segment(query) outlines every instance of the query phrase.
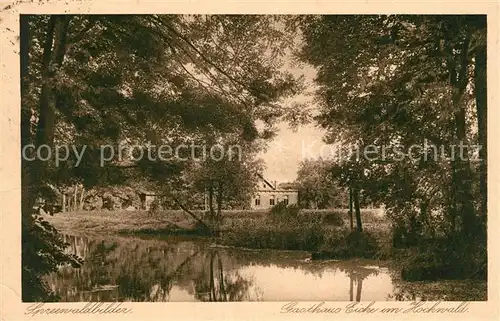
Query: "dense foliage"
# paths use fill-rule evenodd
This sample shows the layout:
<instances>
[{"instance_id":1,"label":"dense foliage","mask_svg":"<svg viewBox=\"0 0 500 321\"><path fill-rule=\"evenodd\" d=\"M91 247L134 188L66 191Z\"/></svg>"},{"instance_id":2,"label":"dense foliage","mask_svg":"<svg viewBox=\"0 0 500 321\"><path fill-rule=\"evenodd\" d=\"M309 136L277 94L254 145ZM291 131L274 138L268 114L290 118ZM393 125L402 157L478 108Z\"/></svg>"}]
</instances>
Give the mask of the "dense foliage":
<instances>
[{"instance_id":1,"label":"dense foliage","mask_svg":"<svg viewBox=\"0 0 500 321\"><path fill-rule=\"evenodd\" d=\"M338 179L333 175L332 168L333 165L331 161L319 158L320 159L307 159L302 161L299 165L296 182L299 192L299 199L301 207L308 208L322 209L331 208L346 208L348 203L347 191L341 187Z\"/></svg>"},{"instance_id":2,"label":"dense foliage","mask_svg":"<svg viewBox=\"0 0 500 321\"><path fill-rule=\"evenodd\" d=\"M486 59L486 16L355 16L323 16L301 17L293 20L303 33L305 44L297 54L299 58L317 68L317 100L321 109L317 121L327 132L326 141L351 152L335 159L335 170L339 179L356 193L362 192L376 203L383 204L393 223L396 246L409 247L425 244L426 248L415 253L436 253L437 262L431 263L448 267L452 264L449 258L458 252L465 253L473 248L485 254L486 242ZM477 270L484 270L486 255L461 261L460 266L468 265ZM409 267L421 268L424 260L417 257L416 261L410 262ZM467 246L457 248L453 246L458 238ZM460 155L457 150L460 144L467 146ZM462 277L469 277L472 273L463 273Z\"/></svg>"}]
</instances>

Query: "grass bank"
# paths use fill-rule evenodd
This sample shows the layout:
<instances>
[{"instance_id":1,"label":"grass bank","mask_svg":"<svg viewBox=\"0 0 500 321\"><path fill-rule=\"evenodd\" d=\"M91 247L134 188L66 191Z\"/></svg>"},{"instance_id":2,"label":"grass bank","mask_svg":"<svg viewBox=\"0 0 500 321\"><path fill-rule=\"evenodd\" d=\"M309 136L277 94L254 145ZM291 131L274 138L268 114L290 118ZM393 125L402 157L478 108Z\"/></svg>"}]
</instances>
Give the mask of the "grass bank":
<instances>
[{"instance_id":1,"label":"grass bank","mask_svg":"<svg viewBox=\"0 0 500 321\"><path fill-rule=\"evenodd\" d=\"M194 224L183 215L181 211L172 211L165 215L158 215L152 216L146 211L101 211L97 212L85 211L75 212L58 213L51 216L46 216L46 220L55 226L60 231L64 233L77 234L133 234L147 233L170 234L180 233L184 232L188 233L194 229Z\"/></svg>"}]
</instances>

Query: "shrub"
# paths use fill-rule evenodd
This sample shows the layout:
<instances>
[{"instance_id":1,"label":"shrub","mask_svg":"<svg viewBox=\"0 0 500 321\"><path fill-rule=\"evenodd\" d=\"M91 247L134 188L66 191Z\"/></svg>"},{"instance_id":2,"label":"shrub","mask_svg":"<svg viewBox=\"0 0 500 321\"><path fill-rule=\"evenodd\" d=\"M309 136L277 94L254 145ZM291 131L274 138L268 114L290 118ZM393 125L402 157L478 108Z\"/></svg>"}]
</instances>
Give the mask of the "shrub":
<instances>
[{"instance_id":1,"label":"shrub","mask_svg":"<svg viewBox=\"0 0 500 321\"><path fill-rule=\"evenodd\" d=\"M75 255L66 253L65 249L69 246L53 226L40 215L26 215L22 219L22 298L24 302L51 301L58 301L58 296L51 289L43 277L49 273L57 271L58 265L71 264L74 268L79 267L83 264L83 260Z\"/></svg>"},{"instance_id":2,"label":"shrub","mask_svg":"<svg viewBox=\"0 0 500 321\"><path fill-rule=\"evenodd\" d=\"M303 209L301 211L301 215L312 217L318 216L322 217L325 224L329 224L337 226L344 226L348 220L349 215L347 209L333 209L319 210ZM385 223L388 221L387 218L380 209L361 209L361 214L362 220L364 224Z\"/></svg>"},{"instance_id":3,"label":"shrub","mask_svg":"<svg viewBox=\"0 0 500 321\"><path fill-rule=\"evenodd\" d=\"M252 229L247 226L229 230L224 232L218 241L223 244L239 247L261 249L299 250L308 251L313 251L317 250L324 240L324 232L318 227L313 225L290 227L292 226L280 225L272 226L260 225Z\"/></svg>"},{"instance_id":4,"label":"shrub","mask_svg":"<svg viewBox=\"0 0 500 321\"><path fill-rule=\"evenodd\" d=\"M241 247L263 249L261 248L288 250L299 250L314 251L318 249L324 241L326 231L322 228L319 220L301 220L298 207L294 205L288 206L283 203L277 203L267 214L264 220L249 218L234 219L230 225L225 226L225 230L218 241L226 245Z\"/></svg>"},{"instance_id":5,"label":"shrub","mask_svg":"<svg viewBox=\"0 0 500 321\"><path fill-rule=\"evenodd\" d=\"M379 247L377 241L370 233L354 231L349 233L345 231L333 238L328 239L326 243L321 247L321 251L313 253L312 259L346 259L354 257L367 258L374 258L379 251Z\"/></svg>"},{"instance_id":6,"label":"shrub","mask_svg":"<svg viewBox=\"0 0 500 321\"><path fill-rule=\"evenodd\" d=\"M223 217L232 218L230 219L237 218L262 218L268 215L267 211L263 210L223 210L222 213Z\"/></svg>"},{"instance_id":7,"label":"shrub","mask_svg":"<svg viewBox=\"0 0 500 321\"><path fill-rule=\"evenodd\" d=\"M288 250L302 250L316 252L315 257L320 253L325 254L325 258L345 258L356 257L373 258L380 249L373 235L366 232L351 232L345 229L332 228L331 226L342 226L347 218L346 210L301 210L295 205L288 206L283 203L277 203L265 216L263 220L256 216L232 217L224 226L221 237L217 241L223 244L240 247L263 249L261 248Z\"/></svg>"},{"instance_id":8,"label":"shrub","mask_svg":"<svg viewBox=\"0 0 500 321\"><path fill-rule=\"evenodd\" d=\"M420 242L419 246L408 249L402 263L402 279L409 281L432 280L443 279L462 279L475 278L486 279L487 267L487 257L486 246L484 242L470 242L461 237L455 236L431 239Z\"/></svg>"},{"instance_id":9,"label":"shrub","mask_svg":"<svg viewBox=\"0 0 500 321\"><path fill-rule=\"evenodd\" d=\"M328 213L324 215L323 214L322 221L324 224L328 224L336 226L343 226L344 224L344 220L338 213L332 212L333 213Z\"/></svg>"},{"instance_id":10,"label":"shrub","mask_svg":"<svg viewBox=\"0 0 500 321\"><path fill-rule=\"evenodd\" d=\"M364 232L358 232L356 231L349 234L345 240L345 244L347 252L350 256L370 258L374 257L374 256L378 250L378 245L376 240L370 233Z\"/></svg>"},{"instance_id":11,"label":"shrub","mask_svg":"<svg viewBox=\"0 0 500 321\"><path fill-rule=\"evenodd\" d=\"M298 223L299 207L295 205L291 205L287 206L284 202L281 202L271 208L267 215L267 219L275 222L290 223Z\"/></svg>"}]
</instances>

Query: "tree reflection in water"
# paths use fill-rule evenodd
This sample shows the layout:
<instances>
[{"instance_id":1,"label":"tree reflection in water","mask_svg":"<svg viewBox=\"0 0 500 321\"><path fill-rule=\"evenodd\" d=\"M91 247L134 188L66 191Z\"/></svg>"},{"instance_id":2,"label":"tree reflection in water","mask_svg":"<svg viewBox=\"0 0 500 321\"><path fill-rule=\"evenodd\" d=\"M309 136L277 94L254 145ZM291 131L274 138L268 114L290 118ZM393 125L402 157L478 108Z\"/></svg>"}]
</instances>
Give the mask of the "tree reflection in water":
<instances>
[{"instance_id":1,"label":"tree reflection in water","mask_svg":"<svg viewBox=\"0 0 500 321\"><path fill-rule=\"evenodd\" d=\"M357 301L357 302L361 301L361 297L363 281L366 278L371 275L378 275L378 269L363 268L365 267L349 268L339 266L339 270L343 272L348 276L350 280L349 293L349 300L352 301ZM354 286L356 286L356 295L354 299Z\"/></svg>"},{"instance_id":2,"label":"tree reflection in water","mask_svg":"<svg viewBox=\"0 0 500 321\"><path fill-rule=\"evenodd\" d=\"M160 274L155 284L152 285L143 283L141 277L136 271L133 275L125 273L120 275L117 280L119 292L121 297L132 298L139 301L146 301L161 302L168 301L170 292L174 282L177 278L184 270L197 256L199 252L195 252L188 257L171 272L164 274Z\"/></svg>"},{"instance_id":3,"label":"tree reflection in water","mask_svg":"<svg viewBox=\"0 0 500 321\"><path fill-rule=\"evenodd\" d=\"M124 239L100 240L71 236L65 236L65 241L70 244L68 251L77 254L85 260L81 268L75 269L69 266L63 266L56 272L50 275L46 279L52 290L59 294L63 301L168 301L170 292L175 281L188 267L196 257L199 250L195 244L188 242L171 244L165 242L145 241L137 239Z\"/></svg>"},{"instance_id":4,"label":"tree reflection in water","mask_svg":"<svg viewBox=\"0 0 500 321\"><path fill-rule=\"evenodd\" d=\"M287 295L298 299L303 298L309 299L319 297L327 299L361 301L363 282L368 283L374 280L368 276L381 273L384 278L382 282L376 282L380 287L379 292L363 294L365 300L373 298L387 299L387 294L393 292L391 277L384 271L367 267L368 262L355 261L309 263L304 261L304 254L296 253L268 251L247 251L235 249L215 248L209 243L186 238L175 238L164 240L127 237L96 237L90 239L78 237L69 237L65 240L72 245L68 250L80 256L86 261L81 268L62 267L47 278L47 282L63 301L189 301L193 300L213 302L233 301L275 300ZM343 272L341 277L335 277L335 271ZM331 288L337 289L338 293L332 293Z\"/></svg>"},{"instance_id":5,"label":"tree reflection in water","mask_svg":"<svg viewBox=\"0 0 500 321\"><path fill-rule=\"evenodd\" d=\"M221 257L218 251L213 250L205 255L205 267L209 266L207 274L206 267L194 281L195 285L195 298L200 301L218 302L231 301L229 302L248 300L249 296L248 291L252 282L244 278L237 272L230 274L224 274L224 269Z\"/></svg>"},{"instance_id":6,"label":"tree reflection in water","mask_svg":"<svg viewBox=\"0 0 500 321\"><path fill-rule=\"evenodd\" d=\"M66 265L47 277L47 281L55 292L59 294L64 301L170 301L173 287L176 286L176 293L184 291L195 299L202 301L240 301L249 299L248 290L252 283L236 272L241 263L227 255L222 255L218 252L203 245L188 241L176 242L163 242L151 240L129 239L91 239L65 235L65 241L70 244L68 251L77 254L84 259L84 265L77 270Z\"/></svg>"}]
</instances>

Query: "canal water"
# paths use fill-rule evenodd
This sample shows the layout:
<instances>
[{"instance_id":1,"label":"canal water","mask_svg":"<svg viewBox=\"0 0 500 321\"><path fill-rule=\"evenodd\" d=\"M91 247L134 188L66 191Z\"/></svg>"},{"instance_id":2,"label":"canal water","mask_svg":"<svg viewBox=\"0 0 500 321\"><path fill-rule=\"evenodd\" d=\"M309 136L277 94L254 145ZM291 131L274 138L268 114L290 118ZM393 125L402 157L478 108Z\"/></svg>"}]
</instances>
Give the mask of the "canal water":
<instances>
[{"instance_id":1,"label":"canal water","mask_svg":"<svg viewBox=\"0 0 500 321\"><path fill-rule=\"evenodd\" d=\"M399 293L397 283L394 279L396 273L379 261L356 260L340 261L309 261L309 253L288 251L248 250L220 247L207 241L174 237L163 239L146 239L134 237L88 237L64 235L65 241L70 244L68 251L81 257L86 262L79 268L65 266L48 276L46 280L51 289L60 296L61 301L293 301L375 301L416 299L406 293Z\"/></svg>"}]
</instances>

